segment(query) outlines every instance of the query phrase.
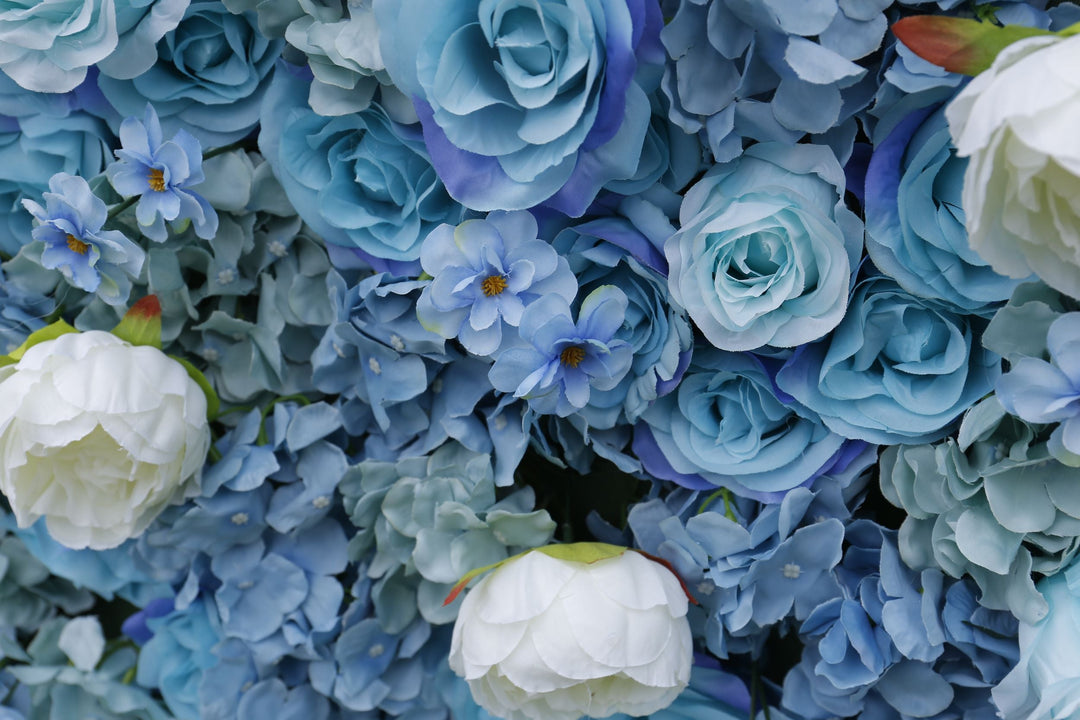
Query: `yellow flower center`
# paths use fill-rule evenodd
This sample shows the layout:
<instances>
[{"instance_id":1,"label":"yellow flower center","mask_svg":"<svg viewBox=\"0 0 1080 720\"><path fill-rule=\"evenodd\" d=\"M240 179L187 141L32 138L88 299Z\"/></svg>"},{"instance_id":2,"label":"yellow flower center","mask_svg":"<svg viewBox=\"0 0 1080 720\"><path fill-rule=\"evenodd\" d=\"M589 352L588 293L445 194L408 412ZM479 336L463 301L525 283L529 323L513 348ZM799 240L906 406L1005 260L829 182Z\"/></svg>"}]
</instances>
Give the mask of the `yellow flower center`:
<instances>
[{"instance_id":1,"label":"yellow flower center","mask_svg":"<svg viewBox=\"0 0 1080 720\"><path fill-rule=\"evenodd\" d=\"M577 368L586 355L585 350L579 346L573 345L564 348L560 354L560 362L564 365L573 368Z\"/></svg>"},{"instance_id":2,"label":"yellow flower center","mask_svg":"<svg viewBox=\"0 0 1080 720\"><path fill-rule=\"evenodd\" d=\"M66 234L66 243L69 249L77 254L84 255L87 253L89 245L78 238L71 234Z\"/></svg>"},{"instance_id":3,"label":"yellow flower center","mask_svg":"<svg viewBox=\"0 0 1080 720\"><path fill-rule=\"evenodd\" d=\"M501 294L507 287L507 282L504 276L500 275L492 275L485 278L481 284L481 288L485 296L491 297Z\"/></svg>"},{"instance_id":4,"label":"yellow flower center","mask_svg":"<svg viewBox=\"0 0 1080 720\"><path fill-rule=\"evenodd\" d=\"M150 168L148 175L148 182L151 189L157 192L163 192L166 188L166 186L163 175L163 170L156 168Z\"/></svg>"}]
</instances>

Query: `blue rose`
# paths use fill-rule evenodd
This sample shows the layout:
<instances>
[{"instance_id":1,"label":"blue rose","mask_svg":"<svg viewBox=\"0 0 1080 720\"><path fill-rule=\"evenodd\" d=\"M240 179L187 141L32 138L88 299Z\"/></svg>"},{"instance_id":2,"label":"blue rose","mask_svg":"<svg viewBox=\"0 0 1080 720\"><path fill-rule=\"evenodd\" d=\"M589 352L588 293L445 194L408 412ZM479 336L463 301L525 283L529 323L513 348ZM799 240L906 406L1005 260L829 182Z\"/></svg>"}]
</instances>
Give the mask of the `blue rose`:
<instances>
[{"instance_id":1,"label":"blue rose","mask_svg":"<svg viewBox=\"0 0 1080 720\"><path fill-rule=\"evenodd\" d=\"M839 163L827 147L808 145L760 144L752 147L736 160L713 168L687 192L680 210L681 229L669 238L664 247L670 268L669 283L673 299L685 308L694 322L714 346L727 350L751 350L767 345L791 347L818 339L834 328L845 314L851 270L857 265L862 248L862 224L844 204L845 177Z\"/></svg>"},{"instance_id":2,"label":"blue rose","mask_svg":"<svg viewBox=\"0 0 1080 720\"><path fill-rule=\"evenodd\" d=\"M581 295L586 296L596 287L606 284L618 286L627 295L628 303L624 323L615 336L629 343L633 350L631 370L614 389L594 392L583 414L591 429L608 429L620 424L633 423L658 396L671 392L678 384L690 360L693 333L684 311L670 302L664 275L649 263L659 258L658 249L626 218L604 217L560 231L552 244L568 261L581 286Z\"/></svg>"},{"instance_id":3,"label":"blue rose","mask_svg":"<svg viewBox=\"0 0 1080 720\"><path fill-rule=\"evenodd\" d=\"M781 494L806 483L830 468L842 453L844 438L825 427L813 414L780 399L773 390L770 376L755 356L698 348L683 380L672 394L659 398L644 414L635 431L634 450L647 470L654 475L696 489L727 488L739 494L774 502Z\"/></svg>"},{"instance_id":4,"label":"blue rose","mask_svg":"<svg viewBox=\"0 0 1080 720\"><path fill-rule=\"evenodd\" d=\"M944 300L967 312L979 311L989 304L1006 300L1020 281L997 273L969 247L961 198L966 160L955 156L943 107L920 108L902 118L882 141L876 144L867 170L865 194L866 236L867 251L877 267L910 292L921 297Z\"/></svg>"},{"instance_id":5,"label":"blue rose","mask_svg":"<svg viewBox=\"0 0 1080 720\"><path fill-rule=\"evenodd\" d=\"M1074 563L1071 567L1040 582L1039 589L1049 605L1049 613L1037 622L1022 622L1019 628L1020 657L1015 666L991 692L1000 717L1009 720L1063 720L1074 717L1080 704L1080 662L1077 657L1080 629L1080 564Z\"/></svg>"},{"instance_id":6,"label":"blue rose","mask_svg":"<svg viewBox=\"0 0 1080 720\"><path fill-rule=\"evenodd\" d=\"M827 426L845 436L882 444L931 442L945 436L961 414L991 389L1000 372L1001 357L981 347L981 323L976 317L961 315L941 305L914 297L888 278L877 276L862 281L855 289L845 318L830 336L818 342L798 348L776 375L777 387L820 415Z\"/></svg>"},{"instance_id":7,"label":"blue rose","mask_svg":"<svg viewBox=\"0 0 1080 720\"><path fill-rule=\"evenodd\" d=\"M383 269L392 268L418 270L422 240L440 223L455 225L462 220L463 207L451 200L433 168L418 129L395 124L377 103L360 113L332 118L316 115L307 104L308 82L285 71L278 73L268 97L259 145L300 216L330 244L360 251L364 259Z\"/></svg>"},{"instance_id":8,"label":"blue rose","mask_svg":"<svg viewBox=\"0 0 1080 720\"><path fill-rule=\"evenodd\" d=\"M383 61L393 82L414 101L435 166L453 197L477 210L524 209L544 202L574 217L582 214L605 183L636 176L651 113L647 93L664 55L658 39L661 20L659 4L640 0L553 0L541 3L518 0L378 0L374 3Z\"/></svg>"},{"instance_id":9,"label":"blue rose","mask_svg":"<svg viewBox=\"0 0 1080 720\"><path fill-rule=\"evenodd\" d=\"M25 88L38 92L57 93L70 91L87 77L88 66L96 64L104 72L119 77L133 77L143 72L153 63L153 45L168 31L175 28L190 0L118 0L109 3L87 2L83 0L45 0L28 5L14 0L4 0L0 5L0 69Z\"/></svg>"},{"instance_id":10,"label":"blue rose","mask_svg":"<svg viewBox=\"0 0 1080 720\"><path fill-rule=\"evenodd\" d=\"M155 62L143 73L123 79L102 75L98 80L101 91L121 116L140 116L149 101L159 114L164 134L173 135L180 129L188 130L205 146L223 145L241 139L252 131L259 121L262 98L268 88L275 62L284 46L283 40L268 40L259 33L254 13L233 15L221 3L202 0L191 4L180 23L157 44Z\"/></svg>"},{"instance_id":11,"label":"blue rose","mask_svg":"<svg viewBox=\"0 0 1080 720\"><path fill-rule=\"evenodd\" d=\"M60 171L89 178L101 173L110 158L114 137L105 122L82 110L76 93L46 96L24 90L0 73L0 225L5 231L0 233L0 253L14 255L22 245L29 241L31 218L18 201L25 198L36 199L48 189L49 178Z\"/></svg>"}]
</instances>

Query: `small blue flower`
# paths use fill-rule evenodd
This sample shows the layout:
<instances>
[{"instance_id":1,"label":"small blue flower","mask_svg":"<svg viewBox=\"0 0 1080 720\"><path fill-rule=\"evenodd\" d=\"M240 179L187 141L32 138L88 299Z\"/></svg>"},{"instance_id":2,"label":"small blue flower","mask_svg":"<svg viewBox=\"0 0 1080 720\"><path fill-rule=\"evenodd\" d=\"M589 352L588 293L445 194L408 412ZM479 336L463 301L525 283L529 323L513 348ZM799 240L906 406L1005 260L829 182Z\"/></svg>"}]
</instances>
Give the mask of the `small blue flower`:
<instances>
[{"instance_id":1,"label":"small blue flower","mask_svg":"<svg viewBox=\"0 0 1080 720\"><path fill-rule=\"evenodd\" d=\"M139 196L135 216L144 234L159 243L167 238L165 221L178 225L184 221L192 220L196 235L204 239L212 239L217 232L218 220L216 212L206 199L188 189L203 182L205 178L202 167L202 151L200 143L185 130L179 130L170 141L164 141L158 116L152 106L147 103L143 123L132 117L125 118L120 128L121 149L115 153L119 160L106 167L106 173L114 188L124 197Z\"/></svg>"},{"instance_id":2,"label":"small blue flower","mask_svg":"<svg viewBox=\"0 0 1080 720\"><path fill-rule=\"evenodd\" d=\"M488 376L496 389L527 398L532 409L541 413L554 413L564 418L589 403L591 389L606 390L613 388L630 369L634 349L625 341L614 338L624 321L628 302L626 295L614 286L604 285L591 292L582 302L578 320L574 323L569 305L562 296L549 295L529 305L522 316L519 330L521 338L532 347L514 347L499 355Z\"/></svg>"},{"instance_id":3,"label":"small blue flower","mask_svg":"<svg viewBox=\"0 0 1080 720\"><path fill-rule=\"evenodd\" d=\"M535 218L526 211L490 213L486 219L468 220L455 227L448 224L439 225L425 238L420 257L422 266L434 279L423 291L417 303L417 314L424 327L446 338L458 337L467 350L477 355L492 355L503 340L503 325L519 326L525 306L545 295L558 295L570 303L577 292L577 282L566 261L547 242L537 239L538 228Z\"/></svg>"},{"instance_id":4,"label":"small blue flower","mask_svg":"<svg viewBox=\"0 0 1080 720\"><path fill-rule=\"evenodd\" d=\"M1062 314L1050 325L1046 338L1050 362L1036 357L1020 357L997 382L996 389L998 398L1009 413L1031 423L1059 423L1049 440L1049 449L1054 456L1070 465L1080 465L1080 367L1080 312Z\"/></svg>"},{"instance_id":5,"label":"small blue flower","mask_svg":"<svg viewBox=\"0 0 1080 720\"><path fill-rule=\"evenodd\" d=\"M126 302L131 289L131 278L138 275L143 264L145 252L120 232L102 229L107 219L106 204L95 196L84 178L58 172L49 181L50 192L44 193L45 208L30 200L23 200L23 205L40 223L32 232L33 239L42 243L40 262L45 268L58 269L71 284L90 293L96 293L107 303L117 305Z\"/></svg>"}]
</instances>

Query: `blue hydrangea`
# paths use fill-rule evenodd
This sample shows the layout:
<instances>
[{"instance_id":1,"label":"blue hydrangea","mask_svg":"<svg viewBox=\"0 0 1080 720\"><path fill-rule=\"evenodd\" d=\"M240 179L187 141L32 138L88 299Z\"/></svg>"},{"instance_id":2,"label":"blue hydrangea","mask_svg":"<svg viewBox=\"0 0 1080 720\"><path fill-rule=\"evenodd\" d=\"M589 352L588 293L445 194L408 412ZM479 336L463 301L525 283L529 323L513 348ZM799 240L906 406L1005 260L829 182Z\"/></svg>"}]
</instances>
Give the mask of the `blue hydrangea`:
<instances>
[{"instance_id":1,"label":"blue hydrangea","mask_svg":"<svg viewBox=\"0 0 1080 720\"><path fill-rule=\"evenodd\" d=\"M702 132L716 161L724 163L742 153L743 140L795 142L807 133L832 135L840 157L846 161L855 132L854 115L868 103L875 88L874 76L860 61L879 49L888 25L884 12L890 0L873 0L858 4L826 0L816 0L812 5L784 0L757 2L749 0L683 0L673 4L674 14L660 35L669 56L662 87L671 102L671 119L688 132Z\"/></svg>"},{"instance_id":2,"label":"blue hydrangea","mask_svg":"<svg viewBox=\"0 0 1080 720\"><path fill-rule=\"evenodd\" d=\"M167 237L165 221L179 228L191 221L198 236L205 239L214 238L218 225L217 213L203 197L189 189L204 181L201 146L187 131L180 129L169 141L164 141L158 115L148 103L142 123L134 117L126 117L119 130L122 147L115 152L119 160L105 169L112 186L124 197L137 196L136 216L143 234L159 243Z\"/></svg>"},{"instance_id":3,"label":"blue hydrangea","mask_svg":"<svg viewBox=\"0 0 1080 720\"><path fill-rule=\"evenodd\" d=\"M358 531L350 546L352 557L366 566L366 573L374 582L372 597L375 616L386 633L402 632L418 615L428 622L437 624L449 622L456 614L456 604L448 607L441 604L453 585L470 570L502 560L520 550L548 543L556 526L545 510L535 510L532 489L520 489L497 502L491 457L449 442L426 457L408 457L392 462L365 460L350 468L340 483L345 507Z\"/></svg>"},{"instance_id":4,"label":"blue hydrangea","mask_svg":"<svg viewBox=\"0 0 1080 720\"><path fill-rule=\"evenodd\" d=\"M988 397L965 414L957 439L949 438L937 445L904 445L887 448L881 456L881 487L885 498L906 511L899 547L907 563L916 568L939 567L954 578L969 574L980 588L982 604L995 609L1006 609L1027 622L1035 622L1047 612L1046 603L1033 584L1032 571L1050 576L1069 564L1080 549L1080 508L1077 504L1073 471L1053 459L1049 446L1050 431L1044 426L1032 426L1008 415L995 397Z\"/></svg>"},{"instance_id":5,"label":"blue hydrangea","mask_svg":"<svg viewBox=\"0 0 1080 720\"><path fill-rule=\"evenodd\" d=\"M199 701L199 689L204 676L213 670L220 660L212 651L221 638L220 621L213 607L200 598L181 609L176 609L145 622L151 635L141 646L138 659L136 681L144 687L158 689L170 711L179 720L201 720Z\"/></svg>"}]
</instances>

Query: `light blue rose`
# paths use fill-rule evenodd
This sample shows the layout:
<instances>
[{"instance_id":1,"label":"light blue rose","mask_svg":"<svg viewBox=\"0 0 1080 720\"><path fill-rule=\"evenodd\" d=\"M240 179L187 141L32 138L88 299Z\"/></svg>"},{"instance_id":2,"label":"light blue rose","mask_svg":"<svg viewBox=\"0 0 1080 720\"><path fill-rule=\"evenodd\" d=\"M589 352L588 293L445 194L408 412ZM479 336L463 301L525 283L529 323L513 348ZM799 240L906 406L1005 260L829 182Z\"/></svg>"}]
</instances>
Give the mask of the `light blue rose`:
<instances>
[{"instance_id":1,"label":"light blue rose","mask_svg":"<svg viewBox=\"0 0 1080 720\"><path fill-rule=\"evenodd\" d=\"M583 213L605 183L636 175L651 112L646 92L656 80L663 56L658 37L661 21L659 4L640 0L557 0L541 3L518 0L465 0L449 3L438 0L378 0L374 3L383 61L394 84L414 101L435 166L453 197L475 210L524 209L544 202L574 217Z\"/></svg>"},{"instance_id":2,"label":"light blue rose","mask_svg":"<svg viewBox=\"0 0 1080 720\"><path fill-rule=\"evenodd\" d=\"M259 145L300 216L329 243L356 252L379 269L418 270L422 242L429 232L443 222L455 225L462 219L463 208L451 200L431 164L419 128L396 125L376 102L362 113L333 118L322 117L307 107L308 82L282 67L268 95Z\"/></svg>"},{"instance_id":3,"label":"light blue rose","mask_svg":"<svg viewBox=\"0 0 1080 720\"><path fill-rule=\"evenodd\" d=\"M913 297L890 279L876 275L861 282L854 291L847 314L831 335L820 341L799 347L776 375L776 386L819 415L828 427L841 435L882 444L930 442L945 437L965 410L990 391L1001 370L1001 357L983 348L980 341L984 323L976 317L961 315L938 303Z\"/></svg>"},{"instance_id":4,"label":"light blue rose","mask_svg":"<svg viewBox=\"0 0 1080 720\"><path fill-rule=\"evenodd\" d=\"M28 5L16 0L6 0L0 4L0 69L25 88L38 92L59 93L71 90L85 79L89 66L96 64L102 72L118 77L132 78L142 73L153 63L155 43L167 32L175 28L190 0L125 0L103 3L74 0L46 0Z\"/></svg>"},{"instance_id":5,"label":"light blue rose","mask_svg":"<svg viewBox=\"0 0 1080 720\"><path fill-rule=\"evenodd\" d=\"M1040 582L1038 588L1049 607L1049 612L1037 622L1021 622L1019 629L1020 657L1014 668L992 691L995 704L1003 720L1064 720L1075 718L1080 708L1080 660L1077 656L1080 646L1080 564L1074 563L1071 567Z\"/></svg>"},{"instance_id":6,"label":"light blue rose","mask_svg":"<svg viewBox=\"0 0 1080 720\"><path fill-rule=\"evenodd\" d=\"M865 191L866 237L867 251L876 266L910 292L921 297L944 300L965 312L978 312L990 304L1006 300L1020 281L994 272L986 262L968 246L961 197L966 160L955 156L942 106L932 106L912 111L897 122L889 134L876 144L867 170ZM888 116L881 123L893 122Z\"/></svg>"},{"instance_id":7,"label":"light blue rose","mask_svg":"<svg viewBox=\"0 0 1080 720\"><path fill-rule=\"evenodd\" d=\"M835 327L845 314L851 273L858 263L862 248L862 223L844 204L845 177L832 151L823 146L758 144L733 161L713 168L686 193L680 211L681 228L665 242L671 294L715 347L727 350L751 350L767 345L790 348L820 338Z\"/></svg>"},{"instance_id":8,"label":"light blue rose","mask_svg":"<svg viewBox=\"0 0 1080 720\"><path fill-rule=\"evenodd\" d=\"M0 75L0 225L5 231L0 233L0 253L14 255L23 244L29 242L31 218L18 201L25 198L36 199L48 189L49 179L59 171L90 178L101 172L110 158L115 139L106 123L82 109L78 93L48 96L24 90L7 77Z\"/></svg>"},{"instance_id":9,"label":"light blue rose","mask_svg":"<svg viewBox=\"0 0 1080 720\"><path fill-rule=\"evenodd\" d=\"M674 392L657 400L644 414L635 432L634 450L651 474L698 490L724 486L737 494L774 502L792 488L803 485L830 468L846 443L843 437L829 430L812 412L777 397L768 374L759 360L750 354L737 354L699 347L685 376Z\"/></svg>"},{"instance_id":10,"label":"light blue rose","mask_svg":"<svg viewBox=\"0 0 1080 720\"><path fill-rule=\"evenodd\" d=\"M258 125L262 99L268 87L275 63L284 45L283 41L266 39L258 31L254 14L233 15L219 2L199 0L189 6L179 25L158 42L153 64L141 73L121 79L104 75L97 80L101 91L121 116L140 116L149 101L160 115L163 132L173 136L180 128L188 131L207 147L224 145L243 138Z\"/></svg>"}]
</instances>

